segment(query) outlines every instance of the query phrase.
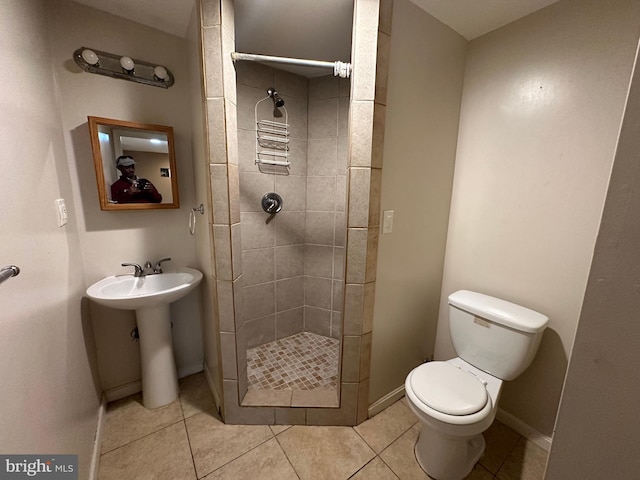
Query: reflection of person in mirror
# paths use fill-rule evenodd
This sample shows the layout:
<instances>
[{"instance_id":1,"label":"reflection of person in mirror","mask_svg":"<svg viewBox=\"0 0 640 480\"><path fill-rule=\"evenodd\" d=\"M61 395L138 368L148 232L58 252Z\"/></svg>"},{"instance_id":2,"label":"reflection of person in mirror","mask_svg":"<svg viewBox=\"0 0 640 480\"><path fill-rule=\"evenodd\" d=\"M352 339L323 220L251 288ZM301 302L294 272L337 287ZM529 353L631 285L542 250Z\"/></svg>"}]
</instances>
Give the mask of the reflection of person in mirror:
<instances>
[{"instance_id":1,"label":"reflection of person in mirror","mask_svg":"<svg viewBox=\"0 0 640 480\"><path fill-rule=\"evenodd\" d=\"M162 200L162 196L151 182L146 179L135 176L135 160L130 156L123 155L118 157L116 161L116 167L121 172L121 176L117 181L112 184L111 189L112 200L118 203L160 203Z\"/></svg>"}]
</instances>

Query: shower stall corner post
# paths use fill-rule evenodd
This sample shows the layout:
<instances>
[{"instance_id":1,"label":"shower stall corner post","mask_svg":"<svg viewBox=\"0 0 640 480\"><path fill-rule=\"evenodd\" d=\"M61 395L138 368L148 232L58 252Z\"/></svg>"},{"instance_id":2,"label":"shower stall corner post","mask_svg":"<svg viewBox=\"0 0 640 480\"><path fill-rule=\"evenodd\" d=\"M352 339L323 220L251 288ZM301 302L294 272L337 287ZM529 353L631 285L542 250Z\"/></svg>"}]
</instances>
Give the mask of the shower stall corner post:
<instances>
[{"instance_id":1,"label":"shower stall corner post","mask_svg":"<svg viewBox=\"0 0 640 480\"><path fill-rule=\"evenodd\" d=\"M369 381L373 324L373 315L380 217L380 200L382 176L382 156L384 137L384 123L393 0L355 0L355 9L352 54L353 69L351 87L351 102L349 126L351 142L349 149L347 216L347 243L345 273L345 291L342 378L353 378L353 372L357 372L354 385L342 380L343 402L350 400L344 394L354 390L355 425L368 419L369 395ZM349 350L348 344L353 345L353 351Z\"/></svg>"}]
</instances>

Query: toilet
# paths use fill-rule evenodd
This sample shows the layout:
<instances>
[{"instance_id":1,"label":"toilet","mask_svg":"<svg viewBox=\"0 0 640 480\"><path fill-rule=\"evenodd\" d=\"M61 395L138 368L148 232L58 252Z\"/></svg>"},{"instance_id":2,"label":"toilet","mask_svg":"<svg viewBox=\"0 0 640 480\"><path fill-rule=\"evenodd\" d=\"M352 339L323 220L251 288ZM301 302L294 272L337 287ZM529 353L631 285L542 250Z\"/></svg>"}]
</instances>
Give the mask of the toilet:
<instances>
[{"instance_id":1,"label":"toilet","mask_svg":"<svg viewBox=\"0 0 640 480\"><path fill-rule=\"evenodd\" d=\"M530 365L537 352L543 333L549 320L546 316L524 307L480 293L462 290L448 296L450 337L458 357L445 361L435 361L422 364L410 372L405 381L405 390L409 406L421 421L421 430L415 446L416 458L422 469L435 480L461 480L469 474L484 452L485 444L482 434L494 420L503 382L515 379Z\"/></svg>"}]
</instances>

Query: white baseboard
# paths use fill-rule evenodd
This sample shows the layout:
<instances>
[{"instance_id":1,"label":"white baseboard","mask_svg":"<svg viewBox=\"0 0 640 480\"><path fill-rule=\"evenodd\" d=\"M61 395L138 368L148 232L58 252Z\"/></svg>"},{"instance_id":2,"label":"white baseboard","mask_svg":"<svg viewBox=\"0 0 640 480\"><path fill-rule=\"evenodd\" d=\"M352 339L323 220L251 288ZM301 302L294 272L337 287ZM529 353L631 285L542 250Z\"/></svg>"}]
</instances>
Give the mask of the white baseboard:
<instances>
[{"instance_id":1,"label":"white baseboard","mask_svg":"<svg viewBox=\"0 0 640 480\"><path fill-rule=\"evenodd\" d=\"M405 389L404 384L402 385L386 395L369 406L368 411L368 417L370 418L390 406L405 395Z\"/></svg>"},{"instance_id":2,"label":"white baseboard","mask_svg":"<svg viewBox=\"0 0 640 480\"><path fill-rule=\"evenodd\" d=\"M92 457L90 465L89 480L98 480L98 475L99 463L101 448L102 436L106 415L106 410L107 400L105 395L103 394L98 412L98 420L96 428L96 432L94 437Z\"/></svg>"},{"instance_id":3,"label":"white baseboard","mask_svg":"<svg viewBox=\"0 0 640 480\"><path fill-rule=\"evenodd\" d=\"M110 402L124 398L142 391L142 386L141 379L133 382L103 391L107 402Z\"/></svg>"},{"instance_id":4,"label":"white baseboard","mask_svg":"<svg viewBox=\"0 0 640 480\"><path fill-rule=\"evenodd\" d=\"M495 416L498 420L514 430L521 435L534 443L543 449L548 452L550 450L552 442L552 438L539 432L521 420L509 413L499 408Z\"/></svg>"}]
</instances>

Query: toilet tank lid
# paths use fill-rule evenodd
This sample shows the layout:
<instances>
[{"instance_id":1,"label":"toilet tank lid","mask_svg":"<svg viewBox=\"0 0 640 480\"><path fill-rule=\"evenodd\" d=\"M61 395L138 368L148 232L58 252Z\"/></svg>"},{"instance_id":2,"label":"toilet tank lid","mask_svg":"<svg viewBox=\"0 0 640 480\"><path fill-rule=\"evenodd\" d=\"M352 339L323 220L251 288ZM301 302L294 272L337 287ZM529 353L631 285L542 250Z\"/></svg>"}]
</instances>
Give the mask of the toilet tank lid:
<instances>
[{"instance_id":1,"label":"toilet tank lid","mask_svg":"<svg viewBox=\"0 0 640 480\"><path fill-rule=\"evenodd\" d=\"M485 319L525 332L536 333L545 329L549 321L548 317L525 307L503 300L483 294L466 290L462 290L452 293L448 298L449 304L453 306Z\"/></svg>"}]
</instances>

